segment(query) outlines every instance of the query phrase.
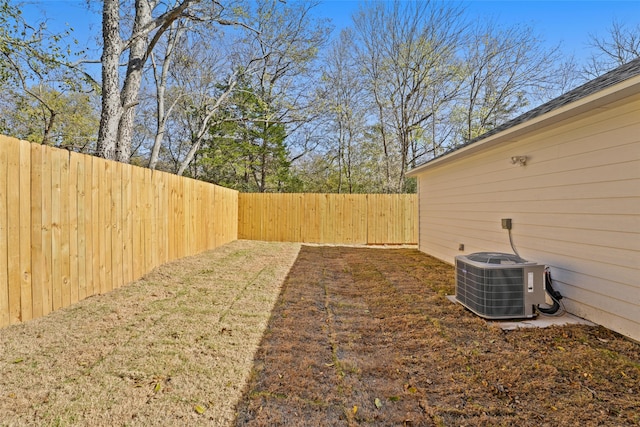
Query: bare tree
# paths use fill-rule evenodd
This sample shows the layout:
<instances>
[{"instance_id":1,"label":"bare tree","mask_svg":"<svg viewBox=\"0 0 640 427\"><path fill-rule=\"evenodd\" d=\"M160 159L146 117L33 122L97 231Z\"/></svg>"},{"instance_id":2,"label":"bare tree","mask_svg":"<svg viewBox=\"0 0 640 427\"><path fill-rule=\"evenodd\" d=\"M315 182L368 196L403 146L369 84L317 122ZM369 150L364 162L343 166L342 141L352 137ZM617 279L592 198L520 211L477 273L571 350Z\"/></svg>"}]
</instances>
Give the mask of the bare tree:
<instances>
[{"instance_id":1,"label":"bare tree","mask_svg":"<svg viewBox=\"0 0 640 427\"><path fill-rule=\"evenodd\" d=\"M287 147L282 147L289 155L289 164L309 151L308 139L303 137L296 140L301 142L296 148L297 153L292 156L293 135L311 121L311 117L315 112L315 91L309 89L314 85L315 70L312 65L320 49L325 43L328 37L328 29L324 21L315 19L311 15L311 10L319 4L316 0L289 4L275 0L258 0L247 21L249 27L257 29L242 40L244 48L245 63L250 64L247 75L250 87L264 107L259 119L263 137L255 139L261 146L259 150L260 158L253 162L252 172L259 191L267 191L267 179L270 173L269 158L269 145L275 142L266 137L268 129L273 126L286 126Z\"/></svg>"},{"instance_id":2,"label":"bare tree","mask_svg":"<svg viewBox=\"0 0 640 427\"><path fill-rule=\"evenodd\" d=\"M221 106L229 96L233 93L234 89L237 84L237 73L233 73L228 79L227 83L215 99L205 105L203 110L201 110L202 114L198 117L199 124L192 135L190 148L186 155L180 164L177 173L178 175L182 175L193 160L212 124L212 120L219 111Z\"/></svg>"},{"instance_id":3,"label":"bare tree","mask_svg":"<svg viewBox=\"0 0 640 427\"><path fill-rule=\"evenodd\" d=\"M433 113L434 93L443 97L436 99L436 103L446 103L456 95L455 86L451 92L433 91L457 76L455 56L463 29L460 10L446 4L427 1L417 2L404 2L397 0L387 3L367 3L354 18L355 30L359 41L358 58L364 69L367 79L367 86L374 100L377 122L375 126L382 145L385 159L386 192L403 192L405 184L405 173L408 166L414 164L422 146L425 128Z\"/></svg>"},{"instance_id":4,"label":"bare tree","mask_svg":"<svg viewBox=\"0 0 640 427\"><path fill-rule=\"evenodd\" d=\"M587 79L591 79L603 74L620 65L622 65L636 58L640 57L640 23L631 29L618 21L614 20L609 28L607 36L599 36L595 34L591 34L589 44L594 51L590 56L587 63L583 69L583 76Z\"/></svg>"},{"instance_id":5,"label":"bare tree","mask_svg":"<svg viewBox=\"0 0 640 427\"><path fill-rule=\"evenodd\" d=\"M231 24L223 16L224 8L220 1L206 2L201 9L195 9L201 0L180 0L172 6L162 0L133 0L133 9L135 14L129 37L124 39L121 34L122 27L121 6L120 0L104 0L102 25L103 33L103 50L101 59L102 69L102 114L96 154L102 157L128 163L131 153L131 145L136 106L139 102L139 96L144 69L155 47L176 20L183 19L209 20L223 24ZM128 51L126 66L121 86L120 64L121 55Z\"/></svg>"},{"instance_id":6,"label":"bare tree","mask_svg":"<svg viewBox=\"0 0 640 427\"><path fill-rule=\"evenodd\" d=\"M221 115L237 88L238 80L250 82L249 89L260 97L260 102L270 107L269 114L260 118L262 127L268 128L271 123L293 123L301 119L295 116L300 112L307 93L314 93L303 86L294 89L300 76L304 75L326 35L325 30L310 24L309 11L316 3L305 2L291 6L279 1L264 0L248 3L236 20L237 26L230 31L220 31L220 27L203 22L195 23L193 18L180 18L174 21L165 33L165 37L149 55L156 99L156 130L148 165L154 169L158 164L161 148L167 147L178 174L184 174L194 163L204 143L211 138L211 129L230 119ZM191 168L192 176L198 175L197 168ZM167 133L167 126L172 126L171 137ZM234 116L233 121L244 120ZM234 103L242 98L236 97Z\"/></svg>"},{"instance_id":7,"label":"bare tree","mask_svg":"<svg viewBox=\"0 0 640 427\"><path fill-rule=\"evenodd\" d=\"M205 139L209 137L209 128L217 122L220 109L235 89L237 77L230 54L224 47L221 38L209 32L193 31L189 33L185 30L180 37L170 37L160 59L156 63L153 59L156 109L155 113L156 129L149 167L157 165L161 147L170 155L171 161L174 165L173 171L182 175L191 164ZM224 74L228 76L225 80L221 79Z\"/></svg>"},{"instance_id":8,"label":"bare tree","mask_svg":"<svg viewBox=\"0 0 640 427\"><path fill-rule=\"evenodd\" d=\"M156 102L156 130L148 166L151 169L155 169L158 163L160 150L164 141L167 124L172 112L177 105L181 95L179 93L170 100L167 97L167 92L170 74L169 72L177 45L184 32L183 22L177 19L171 26L168 32L165 45L159 61L156 58L157 54L151 53L151 65L156 92L155 100Z\"/></svg>"},{"instance_id":9,"label":"bare tree","mask_svg":"<svg viewBox=\"0 0 640 427\"><path fill-rule=\"evenodd\" d=\"M460 131L460 142L466 142L499 125L519 112L532 101L538 101L538 96L551 95L553 89L563 85L562 73L558 72L561 61L559 49L545 49L530 27L520 25L502 29L490 20L475 27L469 37L463 71L464 81L464 97L460 99L459 105L464 124Z\"/></svg>"},{"instance_id":10,"label":"bare tree","mask_svg":"<svg viewBox=\"0 0 640 427\"><path fill-rule=\"evenodd\" d=\"M185 100L205 100L193 103L192 114L182 116L189 130L188 152L179 168L179 173L185 172L189 166L191 175L201 174L216 182L223 174L229 185L251 191L278 191L286 186L288 166L309 149L307 134L311 115L315 112L313 77L317 70L311 66L327 36L326 27L312 17L310 11L316 2L298 2L291 4L275 0L252 1L241 21L245 31L235 31L224 36L227 50L218 56L221 71L202 81L212 81L211 87L203 91L188 89L187 94L202 93L193 98L190 94ZM210 166L223 161L225 165L215 172ZM189 75L193 75L195 70L188 68ZM209 71L217 67L209 65Z\"/></svg>"},{"instance_id":11,"label":"bare tree","mask_svg":"<svg viewBox=\"0 0 640 427\"><path fill-rule=\"evenodd\" d=\"M325 68L322 79L323 85L323 106L327 111L332 130L336 135L326 148L330 162L335 162L337 181L334 191L351 193L355 191L356 184L357 164L362 158L359 148L363 143L366 126L366 119L367 109L364 100L367 95L364 90L360 69L352 54L354 49L352 29L342 30L340 38L333 43L325 61Z\"/></svg>"}]
</instances>

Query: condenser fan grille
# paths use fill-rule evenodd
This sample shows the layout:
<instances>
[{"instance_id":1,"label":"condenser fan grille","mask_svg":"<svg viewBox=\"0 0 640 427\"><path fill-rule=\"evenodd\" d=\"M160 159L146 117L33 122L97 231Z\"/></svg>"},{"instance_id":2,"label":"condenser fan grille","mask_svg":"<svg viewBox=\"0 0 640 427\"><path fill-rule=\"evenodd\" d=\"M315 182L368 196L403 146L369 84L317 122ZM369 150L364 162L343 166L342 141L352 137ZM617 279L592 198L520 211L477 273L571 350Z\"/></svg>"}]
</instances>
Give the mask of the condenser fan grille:
<instances>
[{"instance_id":1,"label":"condenser fan grille","mask_svg":"<svg viewBox=\"0 0 640 427\"><path fill-rule=\"evenodd\" d=\"M477 252L479 253L474 253L467 256L468 259L475 262L490 264L512 265L521 264L527 264L528 262L520 257L514 254L501 253L489 252Z\"/></svg>"}]
</instances>

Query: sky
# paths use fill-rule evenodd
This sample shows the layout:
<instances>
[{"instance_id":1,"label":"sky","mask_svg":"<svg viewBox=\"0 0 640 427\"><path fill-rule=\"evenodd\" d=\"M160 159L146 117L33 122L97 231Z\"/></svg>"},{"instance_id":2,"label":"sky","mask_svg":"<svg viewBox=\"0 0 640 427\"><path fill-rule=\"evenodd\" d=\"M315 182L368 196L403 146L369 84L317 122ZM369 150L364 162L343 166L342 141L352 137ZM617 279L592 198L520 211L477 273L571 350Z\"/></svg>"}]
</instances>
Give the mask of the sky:
<instances>
[{"instance_id":1,"label":"sky","mask_svg":"<svg viewBox=\"0 0 640 427\"><path fill-rule=\"evenodd\" d=\"M588 44L590 34L604 36L614 19L631 28L640 24L640 0L613 1L597 0L586 1L582 0L562 1L541 0L531 1L509 0L490 1L482 0L467 0L462 2L471 18L480 20L493 19L505 26L528 24L551 46L559 45L565 55L574 55L579 62L588 56L589 51ZM81 44L91 43L95 46L95 39L100 36L100 3L93 0L89 1L94 12L87 11L87 0L31 0L24 10L25 16L29 22L42 20L42 14L46 15L49 28L57 32L68 25L74 29L74 36ZM351 0L324 0L315 10L316 16L330 19L335 27L333 35L337 36L340 29L350 25L352 14L358 9L359 1Z\"/></svg>"},{"instance_id":2,"label":"sky","mask_svg":"<svg viewBox=\"0 0 640 427\"><path fill-rule=\"evenodd\" d=\"M614 19L631 27L640 24L640 0L612 1L601 0L581 1L577 0L567 1L538 0L532 1L510 0L487 1L482 0L470 0L462 2L470 17L477 19L494 19L499 23L507 26L525 24L530 26L550 45L555 46L560 44L564 52L569 55L574 55L578 58L584 58L589 53L587 44L590 34L605 35ZM318 7L318 13L332 18L337 28L349 25L351 14L356 11L360 2L348 0L326 0Z\"/></svg>"}]
</instances>

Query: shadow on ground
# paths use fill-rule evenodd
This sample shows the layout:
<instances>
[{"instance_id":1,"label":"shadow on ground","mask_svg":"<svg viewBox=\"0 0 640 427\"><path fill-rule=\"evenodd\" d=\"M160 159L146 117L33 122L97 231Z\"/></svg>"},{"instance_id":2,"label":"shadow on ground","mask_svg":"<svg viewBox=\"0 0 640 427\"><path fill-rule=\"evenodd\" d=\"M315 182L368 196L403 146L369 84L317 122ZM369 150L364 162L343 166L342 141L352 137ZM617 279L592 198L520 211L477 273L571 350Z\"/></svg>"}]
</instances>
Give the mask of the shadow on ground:
<instances>
[{"instance_id":1,"label":"shadow on ground","mask_svg":"<svg viewBox=\"0 0 640 427\"><path fill-rule=\"evenodd\" d=\"M255 359L248 385L237 408L236 426L380 425L437 426L553 426L638 425L640 421L640 345L603 328L583 325L503 331L447 300L445 295L453 293L453 268L413 249L391 250L304 246L283 286Z\"/></svg>"}]
</instances>

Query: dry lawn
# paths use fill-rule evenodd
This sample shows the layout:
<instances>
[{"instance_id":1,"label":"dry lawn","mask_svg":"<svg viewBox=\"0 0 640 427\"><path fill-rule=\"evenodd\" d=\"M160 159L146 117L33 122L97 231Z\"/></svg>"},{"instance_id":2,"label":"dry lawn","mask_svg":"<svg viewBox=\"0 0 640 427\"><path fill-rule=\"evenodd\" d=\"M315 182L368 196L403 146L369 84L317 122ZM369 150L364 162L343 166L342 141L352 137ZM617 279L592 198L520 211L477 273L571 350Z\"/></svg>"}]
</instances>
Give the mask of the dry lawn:
<instances>
[{"instance_id":1,"label":"dry lawn","mask_svg":"<svg viewBox=\"0 0 640 427\"><path fill-rule=\"evenodd\" d=\"M237 426L551 426L617 426L640 425L640 345L601 327L574 326L504 332L444 297L453 293L453 268L413 249L387 250L304 246L284 285L255 361L251 380L238 410Z\"/></svg>"},{"instance_id":2,"label":"dry lawn","mask_svg":"<svg viewBox=\"0 0 640 427\"><path fill-rule=\"evenodd\" d=\"M251 367L252 361L284 279L296 257L300 246L292 244L237 241L212 251L162 266L135 283L106 294L89 298L69 308L58 311L46 317L0 330L0 426L82 426L147 425L153 426L204 425L226 425L234 419L234 404L240 397Z\"/></svg>"}]
</instances>

